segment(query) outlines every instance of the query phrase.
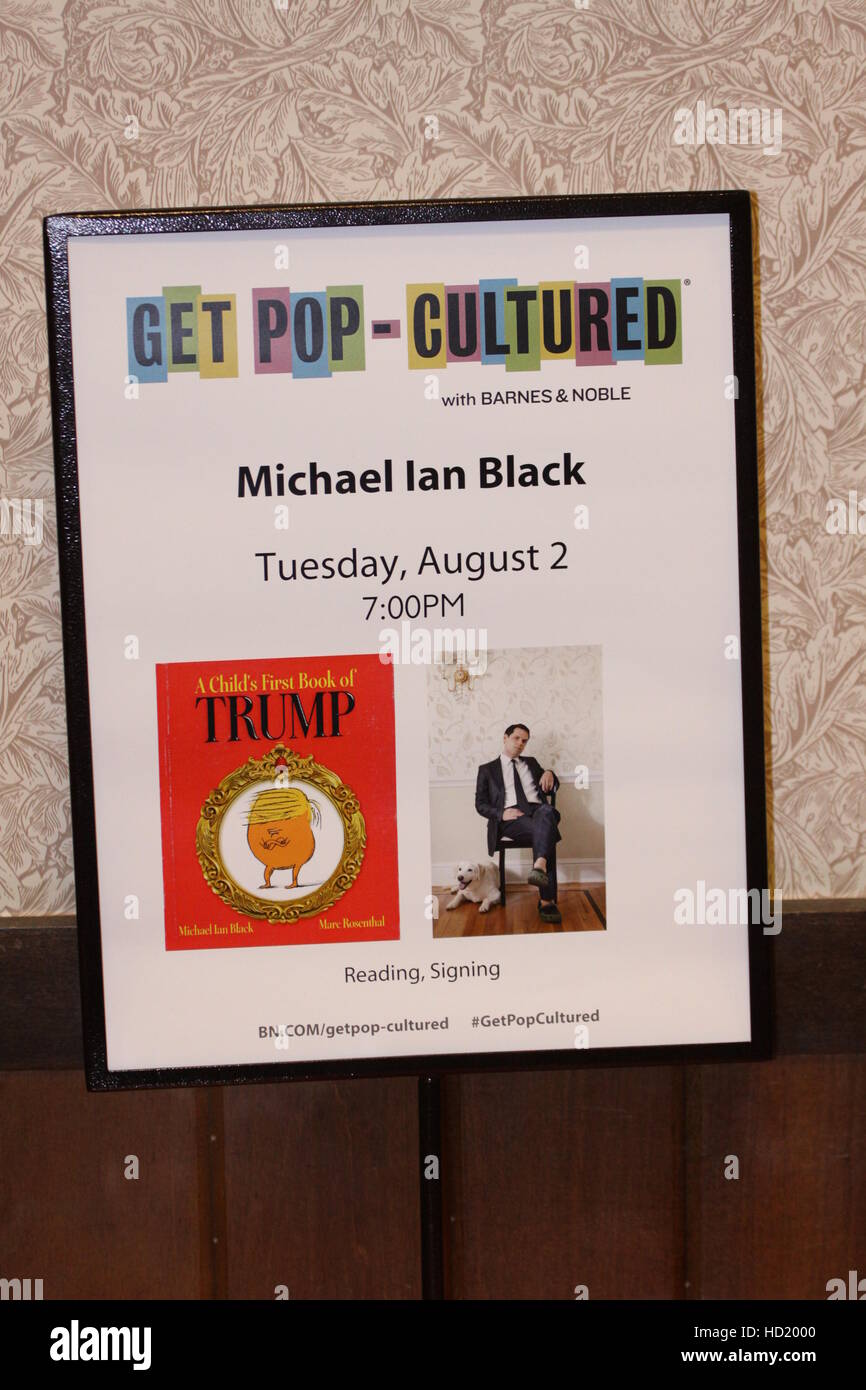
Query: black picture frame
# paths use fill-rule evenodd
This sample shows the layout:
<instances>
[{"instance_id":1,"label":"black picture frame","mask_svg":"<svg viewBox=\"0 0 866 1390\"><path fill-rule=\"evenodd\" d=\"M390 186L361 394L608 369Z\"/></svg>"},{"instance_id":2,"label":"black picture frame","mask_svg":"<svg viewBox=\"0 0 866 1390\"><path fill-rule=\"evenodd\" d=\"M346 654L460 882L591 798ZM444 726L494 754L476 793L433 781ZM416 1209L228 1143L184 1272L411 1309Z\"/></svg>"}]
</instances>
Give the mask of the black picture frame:
<instances>
[{"instance_id":1,"label":"black picture frame","mask_svg":"<svg viewBox=\"0 0 866 1390\"><path fill-rule=\"evenodd\" d=\"M749 925L750 1042L445 1054L113 1071L108 1069L98 884L90 707L89 701L67 241L72 237L214 232L566 218L598 218L723 213L729 216L733 360L738 389L735 404L735 432L744 772L744 816L748 889L768 888L765 780L763 633L765 620L760 573L760 522L753 297L752 206L748 191L727 191L468 199L57 214L43 219L59 560L80 975L87 1087L92 1091L401 1075L438 1077L450 1073L760 1060L772 1057L771 944L760 923Z\"/></svg>"}]
</instances>

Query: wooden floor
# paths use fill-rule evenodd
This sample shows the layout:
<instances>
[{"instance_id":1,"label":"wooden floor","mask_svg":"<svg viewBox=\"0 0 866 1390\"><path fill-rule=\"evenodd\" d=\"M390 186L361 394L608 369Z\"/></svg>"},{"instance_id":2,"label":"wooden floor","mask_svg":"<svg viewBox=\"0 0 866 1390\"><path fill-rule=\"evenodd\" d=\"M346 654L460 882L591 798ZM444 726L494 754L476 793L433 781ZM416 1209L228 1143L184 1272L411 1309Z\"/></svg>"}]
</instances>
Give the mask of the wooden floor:
<instances>
[{"instance_id":1,"label":"wooden floor","mask_svg":"<svg viewBox=\"0 0 866 1390\"><path fill-rule=\"evenodd\" d=\"M518 884L508 886L506 905L493 907L485 914L480 913L476 903L465 903L449 912L445 905L453 895L453 889L434 889L439 905L439 916L434 922L434 938L447 938L557 932L598 931L606 929L605 883L559 885L558 905L563 919L561 924L543 923L537 912L538 893L536 889Z\"/></svg>"}]
</instances>

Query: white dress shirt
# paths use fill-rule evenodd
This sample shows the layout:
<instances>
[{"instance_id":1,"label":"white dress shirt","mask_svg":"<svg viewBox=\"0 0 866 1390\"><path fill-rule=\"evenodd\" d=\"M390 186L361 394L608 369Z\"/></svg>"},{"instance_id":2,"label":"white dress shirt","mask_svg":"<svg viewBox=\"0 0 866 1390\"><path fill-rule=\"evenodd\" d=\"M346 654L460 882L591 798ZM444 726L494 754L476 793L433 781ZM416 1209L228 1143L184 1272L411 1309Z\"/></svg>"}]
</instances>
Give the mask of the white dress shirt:
<instances>
[{"instance_id":1,"label":"white dress shirt","mask_svg":"<svg viewBox=\"0 0 866 1390\"><path fill-rule=\"evenodd\" d=\"M514 768L512 760L503 752L500 756L505 790L505 809L517 806L517 798L514 786ZM537 792L530 772L524 760L517 758L517 769L526 797L530 804L539 804L541 799Z\"/></svg>"}]
</instances>

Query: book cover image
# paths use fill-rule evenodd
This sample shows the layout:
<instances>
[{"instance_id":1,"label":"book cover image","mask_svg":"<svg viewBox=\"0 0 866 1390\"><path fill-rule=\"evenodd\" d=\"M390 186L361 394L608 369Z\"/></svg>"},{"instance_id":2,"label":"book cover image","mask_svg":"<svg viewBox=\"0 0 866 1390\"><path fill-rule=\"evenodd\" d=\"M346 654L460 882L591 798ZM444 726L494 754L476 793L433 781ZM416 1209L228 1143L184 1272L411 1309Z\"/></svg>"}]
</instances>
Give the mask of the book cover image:
<instances>
[{"instance_id":1,"label":"book cover image","mask_svg":"<svg viewBox=\"0 0 866 1390\"><path fill-rule=\"evenodd\" d=\"M399 939L393 669L374 653L353 656L156 664L166 950Z\"/></svg>"}]
</instances>

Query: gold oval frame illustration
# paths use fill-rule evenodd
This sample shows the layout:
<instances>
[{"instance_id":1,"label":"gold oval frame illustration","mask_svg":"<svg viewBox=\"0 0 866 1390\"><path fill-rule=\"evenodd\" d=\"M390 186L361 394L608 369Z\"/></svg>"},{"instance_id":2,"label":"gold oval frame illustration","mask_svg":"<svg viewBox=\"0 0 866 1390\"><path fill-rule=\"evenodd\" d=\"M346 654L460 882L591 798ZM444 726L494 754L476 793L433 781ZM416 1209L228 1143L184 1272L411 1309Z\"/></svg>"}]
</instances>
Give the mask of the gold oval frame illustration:
<instances>
[{"instance_id":1,"label":"gold oval frame illustration","mask_svg":"<svg viewBox=\"0 0 866 1390\"><path fill-rule=\"evenodd\" d=\"M331 906L348 891L358 876L366 849L366 827L357 796L336 773L316 762L312 756L301 757L283 745L277 745L260 759L251 758L222 779L203 804L196 831L196 851L206 882L222 901L251 917L275 923L285 923L315 914ZM239 794L258 782L274 782L278 762L285 762L287 780L302 780L315 786L333 805L341 818L344 834L344 848L337 867L328 879L309 895L280 904L258 897L237 883L223 863L219 846L223 818Z\"/></svg>"}]
</instances>

